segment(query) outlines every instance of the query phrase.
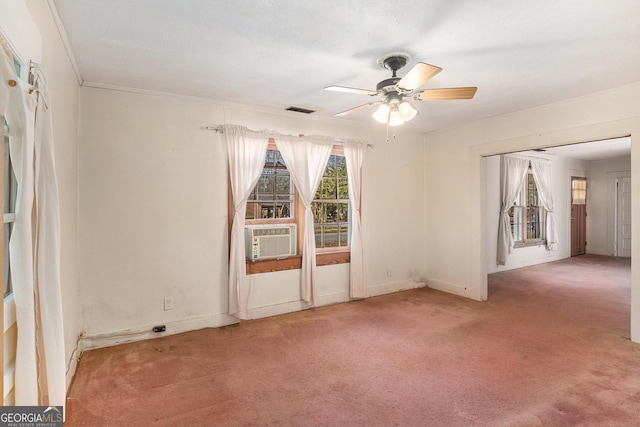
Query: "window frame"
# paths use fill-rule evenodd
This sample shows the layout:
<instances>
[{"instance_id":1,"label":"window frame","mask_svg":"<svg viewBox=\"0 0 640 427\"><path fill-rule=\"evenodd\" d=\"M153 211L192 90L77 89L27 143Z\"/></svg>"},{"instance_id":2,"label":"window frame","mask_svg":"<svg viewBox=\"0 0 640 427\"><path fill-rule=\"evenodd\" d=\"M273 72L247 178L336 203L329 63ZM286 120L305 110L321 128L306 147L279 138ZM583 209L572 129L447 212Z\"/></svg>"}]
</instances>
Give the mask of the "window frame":
<instances>
[{"instance_id":1,"label":"window frame","mask_svg":"<svg viewBox=\"0 0 640 427\"><path fill-rule=\"evenodd\" d=\"M11 280L8 245L11 235L16 217L15 212L18 188L17 181L10 157L9 138L9 129L3 116L0 116L0 123L2 127L0 134L2 138L4 155L2 172L3 198L3 234L2 232L4 250L3 257L3 295L5 299L14 293Z\"/></svg>"},{"instance_id":2,"label":"window frame","mask_svg":"<svg viewBox=\"0 0 640 427\"><path fill-rule=\"evenodd\" d=\"M535 186L535 199L539 200L537 183L530 166L516 201L509 211L510 222L512 226L511 230L514 241L514 249L517 248L546 245L546 209L541 205L529 205L530 196L529 193L530 178ZM527 238L527 213L533 206L538 210L538 215L535 215L540 219L535 223L539 224L541 238ZM516 236L514 232L516 224L520 226L521 240L516 240ZM516 217L516 208L519 208L519 221L515 221Z\"/></svg>"},{"instance_id":3,"label":"window frame","mask_svg":"<svg viewBox=\"0 0 640 427\"><path fill-rule=\"evenodd\" d=\"M293 190L293 218L275 219L261 219L245 220L245 225L260 224L297 224L297 242L298 254L276 259L246 260L246 274L255 274L296 269L301 269L302 261L302 256L304 220L304 206L293 183ZM327 248L316 248L316 266L321 266L348 263L350 262L350 246ZM228 182L228 236L229 240L234 216L233 195L229 179ZM336 155L344 156L344 151L342 145L334 145L331 154ZM267 150L277 150L274 138L270 138Z\"/></svg>"}]
</instances>

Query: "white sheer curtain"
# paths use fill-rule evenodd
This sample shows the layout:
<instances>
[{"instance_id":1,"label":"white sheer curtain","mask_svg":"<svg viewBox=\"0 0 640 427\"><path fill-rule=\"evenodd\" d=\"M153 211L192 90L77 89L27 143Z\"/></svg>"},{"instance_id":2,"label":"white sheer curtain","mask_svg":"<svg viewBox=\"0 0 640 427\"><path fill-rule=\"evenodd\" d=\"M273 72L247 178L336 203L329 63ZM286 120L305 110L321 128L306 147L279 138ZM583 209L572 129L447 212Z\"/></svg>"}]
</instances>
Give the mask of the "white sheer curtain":
<instances>
[{"instance_id":1,"label":"white sheer curtain","mask_svg":"<svg viewBox=\"0 0 640 427\"><path fill-rule=\"evenodd\" d=\"M234 213L230 242L229 283L229 314L242 319L247 319L249 290L245 284L246 272L244 229L247 200L252 190L255 186L263 170L269 138L267 132L257 132L249 131L245 126L225 125L223 131L226 139L230 179L233 197Z\"/></svg>"},{"instance_id":2,"label":"white sheer curtain","mask_svg":"<svg viewBox=\"0 0 640 427\"><path fill-rule=\"evenodd\" d=\"M558 241L557 230L554 213L554 204L552 194L552 169L550 161L543 159L533 159L532 157L531 162L532 173L538 190L538 199L546 211L546 246L548 250L556 250Z\"/></svg>"},{"instance_id":3,"label":"white sheer curtain","mask_svg":"<svg viewBox=\"0 0 640 427\"><path fill-rule=\"evenodd\" d=\"M60 271L60 238L58 190L56 177L50 106L44 74L36 65L36 88L17 78L15 74L12 54L6 43L2 39L0 65L0 113L4 115L10 130L10 154L18 186L14 224L9 246L11 276L16 307L16 321L18 328L15 371L15 405L35 405L64 406L66 393L64 341L62 318Z\"/></svg>"},{"instance_id":4,"label":"white sheer curtain","mask_svg":"<svg viewBox=\"0 0 640 427\"><path fill-rule=\"evenodd\" d=\"M37 313L36 317L37 329L42 331L38 353L46 373L40 377L41 402L50 405L64 405L66 396L64 337L60 267L60 211L51 116L50 101L45 73L39 65L34 64L35 84L38 89L39 96L37 102L35 126L35 195L37 217L36 232L36 249L35 289Z\"/></svg>"},{"instance_id":5,"label":"white sheer curtain","mask_svg":"<svg viewBox=\"0 0 640 427\"><path fill-rule=\"evenodd\" d=\"M511 231L510 222L508 211L514 203L523 186L524 180L528 172L529 159L511 155L501 155L501 172L500 177L501 193L501 204L499 222L498 235L497 254L496 261L498 265L505 265L507 254L510 253L513 247L513 236Z\"/></svg>"},{"instance_id":6,"label":"white sheer curtain","mask_svg":"<svg viewBox=\"0 0 640 427\"><path fill-rule=\"evenodd\" d=\"M347 167L349 194L351 205L351 240L350 245L351 249L350 260L350 298L364 298L366 293L363 245L362 240L361 209L361 198L362 170L365 148L365 143L354 140L344 140L343 145Z\"/></svg>"},{"instance_id":7,"label":"white sheer curtain","mask_svg":"<svg viewBox=\"0 0 640 427\"><path fill-rule=\"evenodd\" d=\"M305 209L301 277L301 297L310 306L314 306L316 302L316 269L314 221L311 205L316 191L320 183L329 158L331 154L333 143L333 138L323 137L293 137L278 135L274 137L277 146L291 175Z\"/></svg>"}]
</instances>

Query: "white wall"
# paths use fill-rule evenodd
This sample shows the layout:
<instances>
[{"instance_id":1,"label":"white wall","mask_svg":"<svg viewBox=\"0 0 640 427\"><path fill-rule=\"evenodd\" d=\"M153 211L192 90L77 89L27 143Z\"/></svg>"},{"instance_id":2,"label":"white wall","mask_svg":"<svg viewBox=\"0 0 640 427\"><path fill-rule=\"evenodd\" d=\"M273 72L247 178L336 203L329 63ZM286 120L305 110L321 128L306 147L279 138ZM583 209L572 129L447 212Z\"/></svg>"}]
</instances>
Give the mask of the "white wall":
<instances>
[{"instance_id":1,"label":"white wall","mask_svg":"<svg viewBox=\"0 0 640 427\"><path fill-rule=\"evenodd\" d=\"M63 313L65 340L65 351L67 359L72 361L73 372L74 352L81 327L78 275L77 214L78 203L77 192L78 185L77 168L78 132L78 100L79 84L58 32L52 15L46 1L38 0L27 0L26 3L42 36L42 63L46 68L52 110L53 132L55 144L56 169L59 188L61 223L61 274Z\"/></svg>"},{"instance_id":2,"label":"white wall","mask_svg":"<svg viewBox=\"0 0 640 427\"><path fill-rule=\"evenodd\" d=\"M487 272L490 273L553 261L569 257L571 252L571 223L570 219L571 209L570 181L572 176L578 176L575 172L586 173L586 162L568 158L535 153L536 157L549 159L552 163L552 192L554 203L554 212L558 233L557 251L548 251L544 245L517 248L508 256L504 266L496 265L498 223L498 214L500 210L500 156L492 156L485 158L486 183L487 253Z\"/></svg>"},{"instance_id":3,"label":"white wall","mask_svg":"<svg viewBox=\"0 0 640 427\"><path fill-rule=\"evenodd\" d=\"M429 286L480 300L487 299L487 239L494 237L487 235L486 178L483 156L509 152L631 135L632 143L632 187L640 193L640 151L633 148L640 139L640 85L635 84L530 110L509 114L432 133L426 136L425 158L426 242L427 282ZM632 259L632 340L640 342L640 256ZM640 251L640 227L633 227L633 253ZM640 195L632 200L634 215L640 211Z\"/></svg>"},{"instance_id":4,"label":"white wall","mask_svg":"<svg viewBox=\"0 0 640 427\"><path fill-rule=\"evenodd\" d=\"M616 206L616 178L631 177L631 156L621 158L592 161L588 163L587 186L587 241L586 252L591 254L608 255L614 255L616 234L615 224Z\"/></svg>"},{"instance_id":5,"label":"white wall","mask_svg":"<svg viewBox=\"0 0 640 427\"><path fill-rule=\"evenodd\" d=\"M276 113L190 99L101 88L82 87L80 97L79 220L81 303L83 314L83 342L86 347L105 345L153 336L149 331L153 325L166 324L169 333L209 326L219 326L235 321L226 315L228 292L227 168L223 137L201 127L226 123L241 124L253 129L271 129L282 133L331 135L339 138L358 137L376 145L367 151L363 175L363 221L369 293L374 294L418 286L417 280L425 277L424 260L423 144L421 135L399 134L396 142L386 144L384 128L360 129L333 122L303 118L296 113ZM299 270L250 275L251 290L249 304L251 317L260 317L300 309ZM324 303L348 300L348 269L347 265L319 267L319 300ZM163 311L163 297L174 297L175 310ZM387 267L392 268L392 276L386 276Z\"/></svg>"}]
</instances>

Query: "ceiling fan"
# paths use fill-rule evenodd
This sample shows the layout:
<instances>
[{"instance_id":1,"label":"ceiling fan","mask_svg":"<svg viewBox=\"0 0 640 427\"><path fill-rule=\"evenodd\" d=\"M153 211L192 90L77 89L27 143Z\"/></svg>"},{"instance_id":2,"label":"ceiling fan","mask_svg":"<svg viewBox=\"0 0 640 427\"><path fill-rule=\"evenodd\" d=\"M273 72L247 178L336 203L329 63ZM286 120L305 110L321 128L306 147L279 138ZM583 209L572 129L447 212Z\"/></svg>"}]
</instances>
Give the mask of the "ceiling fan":
<instances>
[{"instance_id":1,"label":"ceiling fan","mask_svg":"<svg viewBox=\"0 0 640 427\"><path fill-rule=\"evenodd\" d=\"M379 58L378 63L383 67L392 71L392 77L379 82L375 90L360 89L340 86L330 86L323 88L326 90L359 94L381 97L384 99L367 103L336 114L334 116L341 116L349 114L372 105L381 104L379 108L372 114L373 118L379 122L394 126L400 125L414 118L419 112L408 102L404 98L409 97L417 101L426 100L437 100L470 99L474 97L478 87L465 87L418 90L420 86L440 72L442 68L419 61L404 77L397 77L396 72L410 61L410 56L405 53L390 53Z\"/></svg>"}]
</instances>

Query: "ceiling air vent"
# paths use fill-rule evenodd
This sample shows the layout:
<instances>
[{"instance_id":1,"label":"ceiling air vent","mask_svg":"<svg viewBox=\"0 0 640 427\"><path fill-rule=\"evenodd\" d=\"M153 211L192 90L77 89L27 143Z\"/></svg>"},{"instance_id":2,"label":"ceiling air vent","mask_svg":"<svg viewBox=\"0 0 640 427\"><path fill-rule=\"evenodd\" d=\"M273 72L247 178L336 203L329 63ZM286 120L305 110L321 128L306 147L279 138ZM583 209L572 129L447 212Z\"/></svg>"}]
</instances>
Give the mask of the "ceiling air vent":
<instances>
[{"instance_id":1,"label":"ceiling air vent","mask_svg":"<svg viewBox=\"0 0 640 427\"><path fill-rule=\"evenodd\" d=\"M286 111L298 112L299 113L310 114L316 112L316 110L313 110L300 107L292 106L288 106L290 107L286 108Z\"/></svg>"}]
</instances>

